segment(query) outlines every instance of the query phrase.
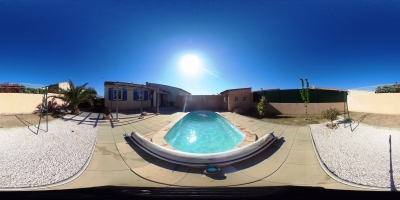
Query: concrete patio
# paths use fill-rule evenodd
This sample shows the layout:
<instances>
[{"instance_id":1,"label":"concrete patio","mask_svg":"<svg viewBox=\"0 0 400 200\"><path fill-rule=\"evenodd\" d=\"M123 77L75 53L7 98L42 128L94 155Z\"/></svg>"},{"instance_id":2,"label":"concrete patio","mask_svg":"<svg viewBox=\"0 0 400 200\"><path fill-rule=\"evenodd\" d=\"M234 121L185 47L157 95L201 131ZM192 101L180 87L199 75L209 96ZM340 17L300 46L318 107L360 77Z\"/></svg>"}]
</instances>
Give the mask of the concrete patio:
<instances>
[{"instance_id":1,"label":"concrete patio","mask_svg":"<svg viewBox=\"0 0 400 200\"><path fill-rule=\"evenodd\" d=\"M91 187L110 185L119 186L164 187L255 187L288 185L322 187L329 189L360 190L366 189L346 185L336 181L326 174L320 165L314 151L308 126L301 127L271 124L229 112L220 112L224 117L235 124L245 128L260 136L272 130L278 138L272 145L259 154L247 160L222 168L220 174L215 176L205 176L202 169L177 165L160 160L148 154L136 146L124 135L136 131L149 138L173 120L180 117L181 112L172 112L169 114L151 115L143 119L133 118L122 119L118 122L99 123L99 134L94 154L87 168L79 177L65 184L47 189L65 189Z\"/></svg>"}]
</instances>

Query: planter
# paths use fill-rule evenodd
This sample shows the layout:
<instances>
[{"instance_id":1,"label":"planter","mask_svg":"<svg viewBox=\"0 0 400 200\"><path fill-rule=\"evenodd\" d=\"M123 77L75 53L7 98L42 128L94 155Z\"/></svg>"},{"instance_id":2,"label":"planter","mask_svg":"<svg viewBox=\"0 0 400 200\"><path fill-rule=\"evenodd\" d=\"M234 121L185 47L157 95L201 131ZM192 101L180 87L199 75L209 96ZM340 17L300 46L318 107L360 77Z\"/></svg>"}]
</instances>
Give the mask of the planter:
<instances>
[{"instance_id":1,"label":"planter","mask_svg":"<svg viewBox=\"0 0 400 200\"><path fill-rule=\"evenodd\" d=\"M110 114L111 114L110 110L106 107L104 110L104 115L103 119L105 120L109 120L110 118Z\"/></svg>"}]
</instances>

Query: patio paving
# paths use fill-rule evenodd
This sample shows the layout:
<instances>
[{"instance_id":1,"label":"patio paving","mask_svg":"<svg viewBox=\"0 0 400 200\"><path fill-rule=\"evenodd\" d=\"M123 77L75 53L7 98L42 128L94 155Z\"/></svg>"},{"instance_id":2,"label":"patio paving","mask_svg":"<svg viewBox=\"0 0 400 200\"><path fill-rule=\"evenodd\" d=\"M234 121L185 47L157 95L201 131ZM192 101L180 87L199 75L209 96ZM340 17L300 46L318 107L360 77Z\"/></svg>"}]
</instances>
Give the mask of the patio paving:
<instances>
[{"instance_id":1,"label":"patio paving","mask_svg":"<svg viewBox=\"0 0 400 200\"><path fill-rule=\"evenodd\" d=\"M128 118L112 123L100 123L99 130L99 136L93 156L88 167L78 178L62 185L47 189L65 189L85 187L92 187L105 185L153 187L173 187L177 186L190 187L256 187L289 185L322 187L331 189L364 190L363 188L349 186L336 181L327 175L320 166L312 145L309 128L306 126L302 127L271 124L229 112L220 112L224 117L239 126L251 131L261 137L272 130L278 139L269 147L252 158L222 168L220 174L215 176L207 176L202 173L204 169L187 167L166 162L150 155L132 143L129 138L124 137L125 133L129 134L133 131L137 131L150 139L154 133L160 130L170 122L181 117L181 112L173 112L166 114L148 116L143 119ZM148 129L152 131L146 133L142 132Z\"/></svg>"}]
</instances>

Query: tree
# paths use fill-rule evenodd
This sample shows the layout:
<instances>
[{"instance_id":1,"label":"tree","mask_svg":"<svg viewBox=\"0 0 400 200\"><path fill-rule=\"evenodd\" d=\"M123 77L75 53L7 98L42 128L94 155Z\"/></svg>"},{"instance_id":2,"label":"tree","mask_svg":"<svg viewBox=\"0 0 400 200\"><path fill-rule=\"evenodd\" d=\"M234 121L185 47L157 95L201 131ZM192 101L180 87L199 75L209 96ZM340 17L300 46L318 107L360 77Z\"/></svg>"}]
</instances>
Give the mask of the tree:
<instances>
[{"instance_id":1,"label":"tree","mask_svg":"<svg viewBox=\"0 0 400 200\"><path fill-rule=\"evenodd\" d=\"M266 114L267 106L267 98L265 96L261 96L263 97L261 98L259 104L257 105L257 109L259 116L264 116Z\"/></svg>"},{"instance_id":2,"label":"tree","mask_svg":"<svg viewBox=\"0 0 400 200\"><path fill-rule=\"evenodd\" d=\"M302 78L300 78L302 86L302 89L300 91L301 97L304 102L304 105L306 109L306 120L309 120L307 112L307 108L309 101L309 83L307 78L305 79L306 81L306 89L304 89L304 82Z\"/></svg>"},{"instance_id":3,"label":"tree","mask_svg":"<svg viewBox=\"0 0 400 200\"><path fill-rule=\"evenodd\" d=\"M97 94L96 90L92 87L85 88L88 83L86 83L80 86L75 87L71 79L69 81L69 88L67 88L67 90L60 88L60 94L62 95L56 96L51 96L65 101L68 104L73 106L73 110L72 113L75 114L79 114L79 110L78 106L80 103L89 102L92 107L93 105L93 100L96 96Z\"/></svg>"}]
</instances>

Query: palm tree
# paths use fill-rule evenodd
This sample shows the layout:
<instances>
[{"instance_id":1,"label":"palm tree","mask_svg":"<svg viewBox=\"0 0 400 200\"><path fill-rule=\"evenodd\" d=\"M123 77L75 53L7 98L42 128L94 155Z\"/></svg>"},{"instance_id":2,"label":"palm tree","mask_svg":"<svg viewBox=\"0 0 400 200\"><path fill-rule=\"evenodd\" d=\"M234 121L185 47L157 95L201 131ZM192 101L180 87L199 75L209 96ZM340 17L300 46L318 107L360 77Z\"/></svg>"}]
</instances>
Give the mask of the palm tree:
<instances>
[{"instance_id":1,"label":"palm tree","mask_svg":"<svg viewBox=\"0 0 400 200\"><path fill-rule=\"evenodd\" d=\"M69 88L67 88L67 90L60 88L60 94L64 95L62 96L51 96L65 101L68 105L72 105L73 109L72 114L79 114L79 110L78 106L80 103L89 102L92 107L93 105L93 100L97 95L97 94L96 90L92 87L85 88L88 83L86 83L80 86L75 87L71 79L69 81Z\"/></svg>"}]
</instances>

